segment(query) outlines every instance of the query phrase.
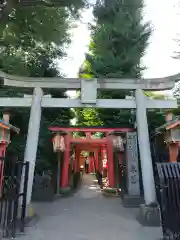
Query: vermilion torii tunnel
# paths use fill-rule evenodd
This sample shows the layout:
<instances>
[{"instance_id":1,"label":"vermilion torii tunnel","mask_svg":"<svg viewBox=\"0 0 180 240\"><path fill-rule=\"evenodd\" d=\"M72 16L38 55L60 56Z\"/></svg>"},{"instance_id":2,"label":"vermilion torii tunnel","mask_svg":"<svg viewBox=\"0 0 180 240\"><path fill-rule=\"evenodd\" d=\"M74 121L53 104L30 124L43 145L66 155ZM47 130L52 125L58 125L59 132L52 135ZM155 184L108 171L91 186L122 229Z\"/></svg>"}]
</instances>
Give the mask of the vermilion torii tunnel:
<instances>
[{"instance_id":1,"label":"vermilion torii tunnel","mask_svg":"<svg viewBox=\"0 0 180 240\"><path fill-rule=\"evenodd\" d=\"M69 181L72 170L74 173L79 172L82 165L84 166L85 160L86 158L82 155L82 151L89 152L88 159L89 164L88 173L95 172L103 172L103 168L107 167L107 171L108 187L113 188L117 188L121 180L120 175L119 166L125 164L128 168L133 160L135 162L134 169L129 170L129 178L137 178L135 182L139 184L138 165L138 158L137 147L137 139L135 139L135 145L132 144L134 133L136 136L136 130L132 128L102 128L92 127L88 128L72 127L68 128L64 127L51 127L48 129L52 132L53 138L52 136L54 151L57 152L62 152L60 161L59 174L58 184L59 189L64 189L68 188L70 183ZM102 133L103 137L95 138L93 137L93 133ZM74 137L74 132L79 132L85 136L83 137ZM107 160L107 164L103 163ZM126 163L129 161L129 164ZM139 189L137 192L139 193Z\"/></svg>"}]
</instances>

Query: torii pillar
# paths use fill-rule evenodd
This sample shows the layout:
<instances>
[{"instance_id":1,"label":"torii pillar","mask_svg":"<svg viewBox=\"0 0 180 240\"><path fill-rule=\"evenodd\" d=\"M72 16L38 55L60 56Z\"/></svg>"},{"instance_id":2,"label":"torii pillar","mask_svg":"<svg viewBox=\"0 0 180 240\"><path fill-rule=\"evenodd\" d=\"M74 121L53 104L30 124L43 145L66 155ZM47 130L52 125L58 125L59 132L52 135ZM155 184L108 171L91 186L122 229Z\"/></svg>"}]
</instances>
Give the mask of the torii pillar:
<instances>
[{"instance_id":1,"label":"torii pillar","mask_svg":"<svg viewBox=\"0 0 180 240\"><path fill-rule=\"evenodd\" d=\"M160 211L158 206L156 202L156 195L154 177L152 161L150 147L149 137L148 126L146 110L146 100L142 89L138 89L135 91L136 105L136 114L137 128L138 136L139 148L141 164L144 194L145 205L140 205L139 220L142 225L151 226L159 226L160 224Z\"/></svg>"},{"instance_id":2,"label":"torii pillar","mask_svg":"<svg viewBox=\"0 0 180 240\"><path fill-rule=\"evenodd\" d=\"M28 178L27 197L27 205L29 205L31 201L34 176L36 158L37 148L38 148L39 134L41 118L41 111L42 113L41 105L43 94L43 92L41 88L38 87L34 89L33 98L31 107L29 123L28 128L28 132L27 136L25 152L24 157L24 162L29 162L29 171ZM23 174L21 183L23 187L24 177L24 171Z\"/></svg>"},{"instance_id":3,"label":"torii pillar","mask_svg":"<svg viewBox=\"0 0 180 240\"><path fill-rule=\"evenodd\" d=\"M96 169L96 171L99 171L99 151L100 150L96 149L94 151L94 158Z\"/></svg>"},{"instance_id":4,"label":"torii pillar","mask_svg":"<svg viewBox=\"0 0 180 240\"><path fill-rule=\"evenodd\" d=\"M94 168L94 157L92 152L90 152L89 157L89 173L94 173L95 169Z\"/></svg>"}]
</instances>

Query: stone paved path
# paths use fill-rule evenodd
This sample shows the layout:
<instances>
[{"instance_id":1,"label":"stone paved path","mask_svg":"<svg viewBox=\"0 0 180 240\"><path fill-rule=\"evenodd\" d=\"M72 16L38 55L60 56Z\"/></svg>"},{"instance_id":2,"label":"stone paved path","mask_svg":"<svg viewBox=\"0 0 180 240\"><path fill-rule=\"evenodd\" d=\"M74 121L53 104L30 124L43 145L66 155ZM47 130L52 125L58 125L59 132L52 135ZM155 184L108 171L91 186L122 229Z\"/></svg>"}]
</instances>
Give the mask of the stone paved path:
<instances>
[{"instance_id":1,"label":"stone paved path","mask_svg":"<svg viewBox=\"0 0 180 240\"><path fill-rule=\"evenodd\" d=\"M160 239L161 232L159 228L147 228L143 227L135 220L136 210L128 209L122 207L119 197L111 198L106 198L101 195L100 190L94 182L94 178L89 175L84 175L84 179L82 187L73 197L65 198L59 200L52 203L43 203L35 205L37 211L40 217L40 219L35 226L27 228L25 236L21 236L17 239L26 240L156 240Z\"/></svg>"}]
</instances>

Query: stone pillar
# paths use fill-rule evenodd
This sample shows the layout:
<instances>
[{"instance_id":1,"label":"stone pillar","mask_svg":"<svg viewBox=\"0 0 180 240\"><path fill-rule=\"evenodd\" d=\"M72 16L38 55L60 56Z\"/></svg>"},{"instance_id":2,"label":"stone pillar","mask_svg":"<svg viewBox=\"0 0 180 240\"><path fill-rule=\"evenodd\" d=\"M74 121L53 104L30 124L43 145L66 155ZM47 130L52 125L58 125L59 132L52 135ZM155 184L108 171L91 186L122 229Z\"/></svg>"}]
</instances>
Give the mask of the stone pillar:
<instances>
[{"instance_id":1,"label":"stone pillar","mask_svg":"<svg viewBox=\"0 0 180 240\"><path fill-rule=\"evenodd\" d=\"M38 146L39 134L40 125L41 117L41 103L43 95L43 92L41 88L35 88L34 91L31 108L30 115L27 138L25 151L24 162L29 162L29 175L27 193L27 204L28 206L31 200L34 175L35 165L36 159L36 155Z\"/></svg>"},{"instance_id":2,"label":"stone pillar","mask_svg":"<svg viewBox=\"0 0 180 240\"><path fill-rule=\"evenodd\" d=\"M140 156L143 182L144 194L145 205L141 205L140 208L139 216L138 218L141 223L142 224L148 226L156 226L160 224L160 218L159 209L156 203L156 198L155 185L153 172L153 168L150 149L149 135L146 111L146 97L145 97L142 89L138 89L135 91L136 105L136 117L137 125L138 139Z\"/></svg>"},{"instance_id":3,"label":"stone pillar","mask_svg":"<svg viewBox=\"0 0 180 240\"><path fill-rule=\"evenodd\" d=\"M135 132L127 132L126 137L126 160L127 184L127 195L125 195L123 199L123 203L125 207L138 207L143 203L143 199L141 198L140 191L139 172L138 152L137 143L137 133Z\"/></svg>"},{"instance_id":4,"label":"stone pillar","mask_svg":"<svg viewBox=\"0 0 180 240\"><path fill-rule=\"evenodd\" d=\"M140 156L143 182L144 192L144 196L146 205L157 202L156 201L155 186L154 179L152 162L150 148L149 136L147 119L146 110L146 100L142 90L138 89L135 93L136 99L136 115L137 127L138 137Z\"/></svg>"}]
</instances>

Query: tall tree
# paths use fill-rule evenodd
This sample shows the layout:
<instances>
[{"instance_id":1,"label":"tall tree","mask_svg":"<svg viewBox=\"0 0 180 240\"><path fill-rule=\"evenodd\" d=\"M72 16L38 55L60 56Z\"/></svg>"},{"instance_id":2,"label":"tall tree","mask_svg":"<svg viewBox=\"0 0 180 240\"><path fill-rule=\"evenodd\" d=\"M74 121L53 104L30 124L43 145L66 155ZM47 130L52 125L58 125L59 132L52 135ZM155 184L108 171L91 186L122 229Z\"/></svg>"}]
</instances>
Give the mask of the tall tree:
<instances>
[{"instance_id":1,"label":"tall tree","mask_svg":"<svg viewBox=\"0 0 180 240\"><path fill-rule=\"evenodd\" d=\"M89 46L89 51L86 55L86 58L79 72L80 77L87 78L95 77L96 78L101 78L105 77L110 78L137 78L141 77L141 71L145 69L141 64L141 59L145 52L151 32L149 23L143 23L142 19L143 1L141 0L108 0L104 1L98 1L94 9L94 16L96 24L91 27L92 32L91 37L91 42ZM112 109L76 109L77 121L78 125L100 125L116 127L133 127L135 119L134 111L121 109L122 110ZM99 98L124 99L126 95L133 95L133 91L128 91L119 90L115 91L103 91L99 92ZM161 110L155 111L150 110L148 113L150 130L154 130L156 124L162 124L164 120Z\"/></svg>"},{"instance_id":2,"label":"tall tree","mask_svg":"<svg viewBox=\"0 0 180 240\"><path fill-rule=\"evenodd\" d=\"M151 31L148 23L142 23L142 12L143 4L142 0L108 0L104 1L98 1L94 9L94 16L96 25L91 27L92 31L91 36L92 40L89 47L89 50L84 63L80 70L80 76L87 77L96 77L101 78L105 77L120 78L135 78L141 76L142 67L140 61L144 54ZM103 126L124 127L132 126L131 111L127 110L107 109L92 110L92 116L90 116L90 110L84 110L78 112L82 120L84 114L85 118L95 119L92 121L105 125ZM128 91L107 91L99 92L99 97L104 98L118 99L125 98L126 95L131 95L132 93ZM88 112L88 117L86 113L86 112Z\"/></svg>"},{"instance_id":3,"label":"tall tree","mask_svg":"<svg viewBox=\"0 0 180 240\"><path fill-rule=\"evenodd\" d=\"M26 9L20 8L14 9L9 16L6 23L0 21L0 65L8 72L12 73L17 72L21 72L21 75L29 75L28 69L30 64L32 67L33 61L36 68L36 59L40 60L39 56L44 54L45 51L53 56L54 58L58 56L62 58L65 53L65 46L67 46L70 41L69 36L69 30L72 25L71 23L74 18L74 14L73 16L67 7L59 7L33 6L35 7L24 8ZM79 2L84 0L76 0ZM77 7L74 8L77 10Z\"/></svg>"}]
</instances>

